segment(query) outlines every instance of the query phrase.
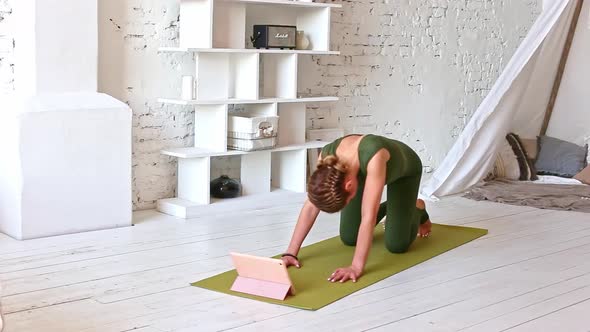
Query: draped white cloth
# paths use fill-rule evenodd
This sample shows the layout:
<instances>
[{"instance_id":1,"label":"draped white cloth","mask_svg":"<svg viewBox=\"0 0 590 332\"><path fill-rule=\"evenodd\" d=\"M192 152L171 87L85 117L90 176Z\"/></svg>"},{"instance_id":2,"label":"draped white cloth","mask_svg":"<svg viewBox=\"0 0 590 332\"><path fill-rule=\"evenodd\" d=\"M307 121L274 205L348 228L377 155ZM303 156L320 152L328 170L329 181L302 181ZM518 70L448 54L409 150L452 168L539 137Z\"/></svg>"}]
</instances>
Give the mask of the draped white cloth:
<instances>
[{"instance_id":1,"label":"draped white cloth","mask_svg":"<svg viewBox=\"0 0 590 332\"><path fill-rule=\"evenodd\" d=\"M480 106L472 116L469 122L444 160L421 190L421 197L435 201L439 197L463 192L483 179L492 168L499 148L507 133L515 132L525 137L534 137L539 133L550 96L553 84L575 7L575 0L555 0L548 3Z\"/></svg>"}]
</instances>

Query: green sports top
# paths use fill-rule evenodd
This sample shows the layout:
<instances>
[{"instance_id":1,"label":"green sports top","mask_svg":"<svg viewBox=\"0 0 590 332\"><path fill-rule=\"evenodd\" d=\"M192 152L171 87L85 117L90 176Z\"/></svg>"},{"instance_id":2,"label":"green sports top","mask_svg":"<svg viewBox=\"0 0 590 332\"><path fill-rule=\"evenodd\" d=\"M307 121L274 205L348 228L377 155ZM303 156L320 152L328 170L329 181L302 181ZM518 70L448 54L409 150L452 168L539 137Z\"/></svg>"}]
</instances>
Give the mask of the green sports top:
<instances>
[{"instance_id":1,"label":"green sports top","mask_svg":"<svg viewBox=\"0 0 590 332\"><path fill-rule=\"evenodd\" d=\"M421 174L422 170L422 165L418 156L409 146L402 142L377 135L367 134L362 137L358 147L358 155L360 166L358 177L364 179L367 175L367 167L369 162L378 151L384 148L389 152L390 158L387 163L386 180L386 184L390 183L402 177L407 176ZM327 145L322 150L322 157L329 155L336 155L336 150L343 139L349 136L361 136L354 134L342 137Z\"/></svg>"}]
</instances>

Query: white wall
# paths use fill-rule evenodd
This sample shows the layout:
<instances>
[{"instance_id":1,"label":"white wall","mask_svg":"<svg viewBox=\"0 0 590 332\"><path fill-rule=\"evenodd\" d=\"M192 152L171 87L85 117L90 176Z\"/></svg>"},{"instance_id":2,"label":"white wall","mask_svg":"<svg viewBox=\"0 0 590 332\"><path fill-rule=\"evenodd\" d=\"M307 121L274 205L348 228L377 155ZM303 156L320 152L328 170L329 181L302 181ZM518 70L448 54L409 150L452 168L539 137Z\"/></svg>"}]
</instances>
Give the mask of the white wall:
<instances>
[{"instance_id":1,"label":"white wall","mask_svg":"<svg viewBox=\"0 0 590 332\"><path fill-rule=\"evenodd\" d=\"M581 12L576 31L560 87L560 88L547 133L548 135L556 137L579 144L583 144L590 141L590 40L590 1L585 1Z\"/></svg>"},{"instance_id":2,"label":"white wall","mask_svg":"<svg viewBox=\"0 0 590 332\"><path fill-rule=\"evenodd\" d=\"M0 94L5 93L10 93L14 91L14 31L11 25L12 24L13 0L0 0Z\"/></svg>"},{"instance_id":3,"label":"white wall","mask_svg":"<svg viewBox=\"0 0 590 332\"><path fill-rule=\"evenodd\" d=\"M319 86L324 93L337 93L342 99L334 108L310 113L308 125L314 127L342 126L352 131L377 133L405 141L419 152L427 172L431 172L441 162L472 114L488 92L541 9L540 1L406 1L366 2L346 2L341 13L334 15L334 47L341 50L342 57L314 59L317 64L303 79L305 86Z\"/></svg>"},{"instance_id":4,"label":"white wall","mask_svg":"<svg viewBox=\"0 0 590 332\"><path fill-rule=\"evenodd\" d=\"M15 64L18 69L15 82L15 87L19 94L32 96L43 93L54 93L78 91L95 92L97 88L97 38L87 36L97 36L97 0L46 0L42 1L26 0L20 0L12 2L14 20L13 25L13 32L19 45L15 48ZM60 19L67 16L67 22Z\"/></svg>"},{"instance_id":5,"label":"white wall","mask_svg":"<svg viewBox=\"0 0 590 332\"><path fill-rule=\"evenodd\" d=\"M18 144L5 144L18 141L20 134L19 124L14 110L18 109L18 104L15 98L11 98L9 94L0 91L0 125L2 130L0 130L0 145L2 148L2 154L0 157L0 229L7 234L22 234L22 226L20 222L13 222L16 220L21 220L22 212L20 208L22 201L22 183L23 185L21 162Z\"/></svg>"},{"instance_id":6,"label":"white wall","mask_svg":"<svg viewBox=\"0 0 590 332\"><path fill-rule=\"evenodd\" d=\"M191 109L162 105L156 101L158 97L180 95L180 81L183 73L190 74L190 55L185 57L167 54L157 54L158 47L169 45L178 45L178 27L179 1L159 0L139 1L99 0L99 72L98 89L130 105L133 110L133 203L135 208L147 208L154 207L157 200L165 197L173 197L176 184L176 164L174 159L161 156L160 150L167 147L192 145L193 117Z\"/></svg>"},{"instance_id":7,"label":"white wall","mask_svg":"<svg viewBox=\"0 0 590 332\"><path fill-rule=\"evenodd\" d=\"M51 27L51 29L43 28L37 28L36 49L38 54L44 55L36 59L37 75L37 90L49 93L68 91L85 92L97 92L97 66L98 50L97 37L98 33L97 20L97 0L45 0L36 2L36 27ZM68 21L57 25L55 19L68 16Z\"/></svg>"},{"instance_id":8,"label":"white wall","mask_svg":"<svg viewBox=\"0 0 590 332\"><path fill-rule=\"evenodd\" d=\"M13 0L0 0L0 123L4 124L7 129L0 131L0 142L5 141L13 141L17 139L19 130L13 114L9 108L12 103L12 98L8 98L14 94L14 49L13 8ZM7 222L10 220L20 219L20 209L14 208L20 205L21 198L17 193L22 184L18 181L21 179L20 165L18 164L18 153L16 146L10 146L5 149L0 157L0 187L5 189L0 191L0 229L8 230L11 233L20 233L19 225ZM17 160L15 163L2 162L5 160Z\"/></svg>"}]
</instances>

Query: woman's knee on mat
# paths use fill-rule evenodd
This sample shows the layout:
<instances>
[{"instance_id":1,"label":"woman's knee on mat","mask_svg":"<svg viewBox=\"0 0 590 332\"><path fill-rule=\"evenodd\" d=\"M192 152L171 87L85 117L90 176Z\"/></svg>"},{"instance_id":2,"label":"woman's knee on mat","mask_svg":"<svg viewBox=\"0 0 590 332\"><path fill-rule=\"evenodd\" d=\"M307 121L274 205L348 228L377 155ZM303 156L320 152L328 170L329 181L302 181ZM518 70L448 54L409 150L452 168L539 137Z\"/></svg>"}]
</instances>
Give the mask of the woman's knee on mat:
<instances>
[{"instance_id":1,"label":"woman's knee on mat","mask_svg":"<svg viewBox=\"0 0 590 332\"><path fill-rule=\"evenodd\" d=\"M411 241L385 241L385 245L388 251L392 253L404 253L408 251L410 244L411 246Z\"/></svg>"},{"instance_id":2,"label":"woman's knee on mat","mask_svg":"<svg viewBox=\"0 0 590 332\"><path fill-rule=\"evenodd\" d=\"M344 244L348 246L356 246L357 236L356 234L354 235L347 233L341 233L340 236L340 238L343 243Z\"/></svg>"}]
</instances>

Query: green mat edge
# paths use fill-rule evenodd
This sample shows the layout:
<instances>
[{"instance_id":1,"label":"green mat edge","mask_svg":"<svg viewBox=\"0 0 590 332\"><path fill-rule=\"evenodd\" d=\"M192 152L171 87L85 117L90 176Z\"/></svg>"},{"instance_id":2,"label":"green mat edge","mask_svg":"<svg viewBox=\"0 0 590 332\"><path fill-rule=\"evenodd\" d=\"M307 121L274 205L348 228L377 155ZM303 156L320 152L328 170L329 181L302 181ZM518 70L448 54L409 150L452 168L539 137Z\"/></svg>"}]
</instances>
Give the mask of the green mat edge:
<instances>
[{"instance_id":1,"label":"green mat edge","mask_svg":"<svg viewBox=\"0 0 590 332\"><path fill-rule=\"evenodd\" d=\"M339 298L326 303L320 307L315 308L296 305L281 301L253 295L232 291L231 290L223 291L202 286L200 284L210 279L215 278L223 274L232 273L236 272L235 269L216 274L210 277L191 283L189 284L192 286L222 294L255 300L266 303L280 305L304 310L315 311L353 294L362 289L370 286L376 283L386 279L394 275L425 262L433 258L458 248L464 245L480 238L488 234L488 230L480 228L454 225L436 224L439 227L445 227L467 229L480 232L476 237L453 248L430 257L426 260L413 265L399 271L387 277L371 282L364 287L358 290ZM335 237L331 237L308 245L308 246L334 238ZM271 258L280 258L280 254L276 255Z\"/></svg>"}]
</instances>

